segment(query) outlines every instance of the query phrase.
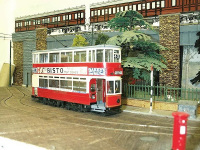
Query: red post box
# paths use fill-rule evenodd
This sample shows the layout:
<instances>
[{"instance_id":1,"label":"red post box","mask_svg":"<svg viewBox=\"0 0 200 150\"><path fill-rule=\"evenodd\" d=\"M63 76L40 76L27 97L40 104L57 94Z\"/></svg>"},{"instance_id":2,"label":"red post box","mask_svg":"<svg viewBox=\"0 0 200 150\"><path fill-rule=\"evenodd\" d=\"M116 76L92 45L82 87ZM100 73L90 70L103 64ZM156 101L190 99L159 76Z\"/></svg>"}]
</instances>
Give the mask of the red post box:
<instances>
[{"instance_id":1,"label":"red post box","mask_svg":"<svg viewBox=\"0 0 200 150\"><path fill-rule=\"evenodd\" d=\"M173 137L172 150L185 150L186 143L187 127L187 121L189 116L190 115L184 112L174 112L173 111L172 116L174 116L174 120Z\"/></svg>"}]
</instances>

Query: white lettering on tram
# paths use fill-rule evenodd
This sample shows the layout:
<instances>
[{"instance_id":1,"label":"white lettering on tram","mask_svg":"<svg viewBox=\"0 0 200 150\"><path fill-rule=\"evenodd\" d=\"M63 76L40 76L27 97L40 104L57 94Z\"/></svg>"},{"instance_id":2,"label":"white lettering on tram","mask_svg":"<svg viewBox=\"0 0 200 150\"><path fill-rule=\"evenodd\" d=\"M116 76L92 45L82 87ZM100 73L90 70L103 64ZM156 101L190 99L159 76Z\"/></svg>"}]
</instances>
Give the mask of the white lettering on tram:
<instances>
[{"instance_id":1,"label":"white lettering on tram","mask_svg":"<svg viewBox=\"0 0 200 150\"><path fill-rule=\"evenodd\" d=\"M53 74L78 74L87 75L87 67L38 67L37 69L37 73L42 74L42 73ZM36 71L35 69L34 72Z\"/></svg>"},{"instance_id":2,"label":"white lettering on tram","mask_svg":"<svg viewBox=\"0 0 200 150\"><path fill-rule=\"evenodd\" d=\"M105 75L105 68L89 68L89 75Z\"/></svg>"}]
</instances>

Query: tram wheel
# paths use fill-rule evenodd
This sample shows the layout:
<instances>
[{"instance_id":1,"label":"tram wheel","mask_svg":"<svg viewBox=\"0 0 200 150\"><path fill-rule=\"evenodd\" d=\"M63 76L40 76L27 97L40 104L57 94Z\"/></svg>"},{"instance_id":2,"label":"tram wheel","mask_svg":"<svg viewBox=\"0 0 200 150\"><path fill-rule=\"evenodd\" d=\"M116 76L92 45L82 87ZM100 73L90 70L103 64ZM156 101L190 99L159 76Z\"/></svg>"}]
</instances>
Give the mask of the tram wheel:
<instances>
[{"instance_id":1,"label":"tram wheel","mask_svg":"<svg viewBox=\"0 0 200 150\"><path fill-rule=\"evenodd\" d=\"M42 98L42 103L46 105L48 104L48 102L47 98Z\"/></svg>"},{"instance_id":2,"label":"tram wheel","mask_svg":"<svg viewBox=\"0 0 200 150\"><path fill-rule=\"evenodd\" d=\"M83 105L82 104L78 104L77 109L79 112L83 112Z\"/></svg>"},{"instance_id":3,"label":"tram wheel","mask_svg":"<svg viewBox=\"0 0 200 150\"><path fill-rule=\"evenodd\" d=\"M65 108L68 110L70 110L70 103L66 103Z\"/></svg>"},{"instance_id":4,"label":"tram wheel","mask_svg":"<svg viewBox=\"0 0 200 150\"><path fill-rule=\"evenodd\" d=\"M60 106L61 108L65 108L66 104L65 103L67 102L62 101L61 103L60 101Z\"/></svg>"},{"instance_id":5,"label":"tram wheel","mask_svg":"<svg viewBox=\"0 0 200 150\"><path fill-rule=\"evenodd\" d=\"M56 107L60 107L61 106L61 102L60 101L56 101Z\"/></svg>"}]
</instances>

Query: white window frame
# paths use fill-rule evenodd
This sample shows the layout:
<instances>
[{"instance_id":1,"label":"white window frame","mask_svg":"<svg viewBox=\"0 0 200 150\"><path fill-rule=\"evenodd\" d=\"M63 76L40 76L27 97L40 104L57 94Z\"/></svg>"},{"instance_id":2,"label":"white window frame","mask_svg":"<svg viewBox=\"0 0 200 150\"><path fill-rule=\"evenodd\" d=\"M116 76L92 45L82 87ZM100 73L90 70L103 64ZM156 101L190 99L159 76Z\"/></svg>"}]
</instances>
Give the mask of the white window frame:
<instances>
[{"instance_id":1,"label":"white window frame","mask_svg":"<svg viewBox=\"0 0 200 150\"><path fill-rule=\"evenodd\" d=\"M165 0L161 1L161 7L164 8L165 6L165 1L163 1Z\"/></svg>"},{"instance_id":2,"label":"white window frame","mask_svg":"<svg viewBox=\"0 0 200 150\"><path fill-rule=\"evenodd\" d=\"M133 5L133 10L136 11L137 11L137 5Z\"/></svg>"},{"instance_id":3,"label":"white window frame","mask_svg":"<svg viewBox=\"0 0 200 150\"><path fill-rule=\"evenodd\" d=\"M155 9L156 4L154 3L156 2L152 2L152 9Z\"/></svg>"},{"instance_id":4,"label":"white window frame","mask_svg":"<svg viewBox=\"0 0 200 150\"><path fill-rule=\"evenodd\" d=\"M176 6L176 0L172 0L172 5L173 7Z\"/></svg>"},{"instance_id":5,"label":"white window frame","mask_svg":"<svg viewBox=\"0 0 200 150\"><path fill-rule=\"evenodd\" d=\"M141 10L142 9L142 5L140 4L138 4L138 10Z\"/></svg>"}]
</instances>

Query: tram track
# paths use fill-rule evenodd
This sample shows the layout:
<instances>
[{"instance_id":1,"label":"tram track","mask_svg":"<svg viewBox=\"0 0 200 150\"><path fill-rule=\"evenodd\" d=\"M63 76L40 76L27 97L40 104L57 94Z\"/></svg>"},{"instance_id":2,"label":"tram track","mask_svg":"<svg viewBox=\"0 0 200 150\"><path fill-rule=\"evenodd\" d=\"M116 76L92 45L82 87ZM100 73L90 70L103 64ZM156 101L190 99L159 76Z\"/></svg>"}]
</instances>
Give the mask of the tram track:
<instances>
[{"instance_id":1,"label":"tram track","mask_svg":"<svg viewBox=\"0 0 200 150\"><path fill-rule=\"evenodd\" d=\"M161 123L161 125L149 124L150 119L143 118L142 120L146 119L145 120L144 124L129 123L129 121L123 122L117 122L119 120L115 118L111 117L105 118L107 117L98 116L98 115L94 118L100 118L98 119L93 119L94 115L91 115L91 113L86 113L85 117L81 117L83 113L79 114L78 112L73 112L77 114L65 114L65 116L63 116L63 109L60 110L55 113L56 108L52 108L55 110L53 111L49 111L49 109L45 108L45 109L39 105L35 106L36 103L33 102L28 100L29 93L31 91L27 91L28 93L24 93L24 88L19 89L18 87L14 88L19 91L21 95L18 101L19 103L17 107L14 107L7 104L8 100L12 99L14 96L12 92L7 88L7 89L10 93L10 95L6 98L5 98L0 101L4 101L4 104L8 107L15 110L20 111L32 116L51 121L56 122L60 121L59 122L63 124L69 124L77 126L87 127L90 128L103 129L113 131L121 132L138 133L142 134L165 135L172 135L172 130L173 128L168 126L168 124L165 124ZM200 136L199 130L200 130L198 127L194 127L190 126L188 128L188 134L193 134L193 130L198 131L198 133L194 135ZM31 109L36 109L41 111L40 115L32 113L30 113L35 111L31 110L27 111L27 109ZM136 117L140 119L140 115L133 118L137 118ZM86 118L89 114L91 118ZM23 105L23 109L19 107L22 107L19 105ZM162 131L158 131L158 129L162 129ZM30 102L32 102L33 105L30 105ZM146 130L151 129L151 132ZM52 119L56 117L56 120ZM44 111L49 113L44 113ZM103 118L105 120L100 120ZM121 119L120 121L124 121L120 118Z\"/></svg>"}]
</instances>

